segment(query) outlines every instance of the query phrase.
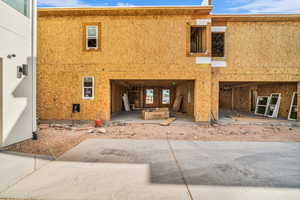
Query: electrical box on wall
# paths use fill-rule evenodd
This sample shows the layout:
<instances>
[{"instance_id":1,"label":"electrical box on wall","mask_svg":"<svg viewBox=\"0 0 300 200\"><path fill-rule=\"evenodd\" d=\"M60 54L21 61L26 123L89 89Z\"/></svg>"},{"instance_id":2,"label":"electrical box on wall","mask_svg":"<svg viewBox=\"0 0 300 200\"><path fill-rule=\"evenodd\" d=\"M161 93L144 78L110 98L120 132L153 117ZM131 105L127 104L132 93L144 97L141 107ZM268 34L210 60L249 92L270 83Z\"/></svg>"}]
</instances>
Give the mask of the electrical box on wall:
<instances>
[{"instance_id":1,"label":"electrical box on wall","mask_svg":"<svg viewBox=\"0 0 300 200\"><path fill-rule=\"evenodd\" d=\"M17 66L17 77L18 79L22 78L23 75L26 76L28 75L28 70L29 72L28 65L29 64L22 64L22 66L18 65L20 66Z\"/></svg>"},{"instance_id":2,"label":"electrical box on wall","mask_svg":"<svg viewBox=\"0 0 300 200\"><path fill-rule=\"evenodd\" d=\"M75 113L79 113L80 111L80 104L73 104L72 107L72 112Z\"/></svg>"}]
</instances>

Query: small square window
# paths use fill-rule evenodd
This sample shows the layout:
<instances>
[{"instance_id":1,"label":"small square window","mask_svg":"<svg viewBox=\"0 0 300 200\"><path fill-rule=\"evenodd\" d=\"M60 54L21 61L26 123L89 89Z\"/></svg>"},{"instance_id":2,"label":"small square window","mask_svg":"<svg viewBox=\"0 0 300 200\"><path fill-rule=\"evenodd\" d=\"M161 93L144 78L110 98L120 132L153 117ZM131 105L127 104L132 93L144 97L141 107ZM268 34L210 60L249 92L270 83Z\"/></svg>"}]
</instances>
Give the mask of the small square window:
<instances>
[{"instance_id":1,"label":"small square window","mask_svg":"<svg viewBox=\"0 0 300 200\"><path fill-rule=\"evenodd\" d=\"M223 33L212 33L212 56L215 57L224 57L225 55L224 51L225 47L225 43L224 45L225 39L225 34Z\"/></svg>"},{"instance_id":2,"label":"small square window","mask_svg":"<svg viewBox=\"0 0 300 200\"><path fill-rule=\"evenodd\" d=\"M93 99L94 97L94 78L92 77L84 77L83 80L83 97L81 98L86 99Z\"/></svg>"}]
</instances>

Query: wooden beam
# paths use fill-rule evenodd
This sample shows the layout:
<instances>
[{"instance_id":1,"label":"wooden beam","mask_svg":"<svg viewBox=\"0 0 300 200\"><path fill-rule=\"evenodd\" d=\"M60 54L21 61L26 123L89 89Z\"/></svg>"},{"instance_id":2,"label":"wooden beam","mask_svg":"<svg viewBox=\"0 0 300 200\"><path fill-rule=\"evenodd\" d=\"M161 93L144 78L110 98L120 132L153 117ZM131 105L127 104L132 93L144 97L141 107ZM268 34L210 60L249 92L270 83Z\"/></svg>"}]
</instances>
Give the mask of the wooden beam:
<instances>
[{"instance_id":1,"label":"wooden beam","mask_svg":"<svg viewBox=\"0 0 300 200\"><path fill-rule=\"evenodd\" d=\"M223 89L230 89L237 88L248 87L253 86L264 85L275 84L273 83L268 83L264 82L266 83L260 83L256 82L254 83L247 83L239 85L227 86L223 87Z\"/></svg>"},{"instance_id":2,"label":"wooden beam","mask_svg":"<svg viewBox=\"0 0 300 200\"><path fill-rule=\"evenodd\" d=\"M300 122L300 82L298 82L297 85L297 94L298 92L297 97L297 121Z\"/></svg>"}]
</instances>

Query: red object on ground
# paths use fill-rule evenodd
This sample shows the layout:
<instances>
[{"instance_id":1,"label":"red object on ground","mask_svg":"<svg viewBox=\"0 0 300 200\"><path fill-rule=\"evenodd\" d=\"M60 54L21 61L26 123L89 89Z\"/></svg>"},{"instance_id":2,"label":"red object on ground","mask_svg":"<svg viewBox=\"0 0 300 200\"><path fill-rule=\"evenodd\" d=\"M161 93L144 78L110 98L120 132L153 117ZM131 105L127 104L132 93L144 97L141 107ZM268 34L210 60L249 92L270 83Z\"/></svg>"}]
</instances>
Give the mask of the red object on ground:
<instances>
[{"instance_id":1,"label":"red object on ground","mask_svg":"<svg viewBox=\"0 0 300 200\"><path fill-rule=\"evenodd\" d=\"M102 125L102 121L100 120L95 120L95 127L100 127Z\"/></svg>"}]
</instances>

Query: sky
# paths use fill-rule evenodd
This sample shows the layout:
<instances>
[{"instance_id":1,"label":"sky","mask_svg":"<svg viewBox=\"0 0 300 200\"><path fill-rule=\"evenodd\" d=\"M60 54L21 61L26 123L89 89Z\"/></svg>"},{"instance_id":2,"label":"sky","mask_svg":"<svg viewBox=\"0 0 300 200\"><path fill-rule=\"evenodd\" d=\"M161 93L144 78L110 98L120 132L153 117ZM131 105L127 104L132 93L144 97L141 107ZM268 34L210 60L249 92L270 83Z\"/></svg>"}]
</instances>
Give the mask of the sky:
<instances>
[{"instance_id":1,"label":"sky","mask_svg":"<svg viewBox=\"0 0 300 200\"><path fill-rule=\"evenodd\" d=\"M300 0L213 0L214 10L213 8L213 13L218 14L247 14L245 13L254 14L300 14ZM38 0L38 7L89 7L96 6L100 7L107 6L117 6L121 7L128 6L178 6L182 5L199 6L203 0Z\"/></svg>"}]
</instances>

